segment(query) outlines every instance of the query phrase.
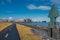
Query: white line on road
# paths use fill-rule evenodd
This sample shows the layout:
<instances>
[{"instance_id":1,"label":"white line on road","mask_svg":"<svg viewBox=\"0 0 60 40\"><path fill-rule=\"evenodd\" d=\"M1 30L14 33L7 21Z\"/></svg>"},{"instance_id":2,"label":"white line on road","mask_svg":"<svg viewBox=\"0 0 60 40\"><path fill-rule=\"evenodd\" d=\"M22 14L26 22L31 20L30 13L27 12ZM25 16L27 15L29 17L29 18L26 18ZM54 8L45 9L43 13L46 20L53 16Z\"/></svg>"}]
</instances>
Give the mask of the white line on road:
<instances>
[{"instance_id":1,"label":"white line on road","mask_svg":"<svg viewBox=\"0 0 60 40\"><path fill-rule=\"evenodd\" d=\"M8 36L8 32L5 36L6 39Z\"/></svg>"}]
</instances>

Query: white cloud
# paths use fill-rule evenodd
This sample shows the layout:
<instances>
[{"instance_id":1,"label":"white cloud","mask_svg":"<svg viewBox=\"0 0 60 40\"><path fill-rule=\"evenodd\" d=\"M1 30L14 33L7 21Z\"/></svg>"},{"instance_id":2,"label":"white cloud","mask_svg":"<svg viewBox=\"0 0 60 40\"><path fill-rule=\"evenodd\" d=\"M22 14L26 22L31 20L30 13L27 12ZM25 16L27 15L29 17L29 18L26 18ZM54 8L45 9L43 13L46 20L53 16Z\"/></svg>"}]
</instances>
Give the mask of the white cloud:
<instances>
[{"instance_id":1,"label":"white cloud","mask_svg":"<svg viewBox=\"0 0 60 40\"><path fill-rule=\"evenodd\" d=\"M57 10L60 11L60 9Z\"/></svg>"},{"instance_id":2,"label":"white cloud","mask_svg":"<svg viewBox=\"0 0 60 40\"><path fill-rule=\"evenodd\" d=\"M49 6L39 6L38 9L45 10L50 10L52 8Z\"/></svg>"},{"instance_id":3,"label":"white cloud","mask_svg":"<svg viewBox=\"0 0 60 40\"><path fill-rule=\"evenodd\" d=\"M40 22L44 21L49 22L50 20L51 19L45 16L44 17L42 16L43 17L38 17L31 19L34 21L40 21Z\"/></svg>"},{"instance_id":4,"label":"white cloud","mask_svg":"<svg viewBox=\"0 0 60 40\"><path fill-rule=\"evenodd\" d=\"M50 20L50 18L46 17L40 17L40 21L44 21L49 22Z\"/></svg>"},{"instance_id":5,"label":"white cloud","mask_svg":"<svg viewBox=\"0 0 60 40\"><path fill-rule=\"evenodd\" d=\"M60 22L60 15L57 19L57 22Z\"/></svg>"},{"instance_id":6,"label":"white cloud","mask_svg":"<svg viewBox=\"0 0 60 40\"><path fill-rule=\"evenodd\" d=\"M36 9L38 8L34 5L31 4L26 7L29 9Z\"/></svg>"},{"instance_id":7,"label":"white cloud","mask_svg":"<svg viewBox=\"0 0 60 40\"><path fill-rule=\"evenodd\" d=\"M11 20L14 18L12 17L7 18L10 20Z\"/></svg>"},{"instance_id":8,"label":"white cloud","mask_svg":"<svg viewBox=\"0 0 60 40\"><path fill-rule=\"evenodd\" d=\"M42 22L43 21L50 22L50 18L46 17L47 16L43 17L44 16L40 17L38 17L31 20L35 21L39 21ZM60 23L60 16L59 16L56 21Z\"/></svg>"},{"instance_id":9,"label":"white cloud","mask_svg":"<svg viewBox=\"0 0 60 40\"><path fill-rule=\"evenodd\" d=\"M27 6L27 8L33 10L31 9L35 9L46 10L50 10L52 8L49 6L38 6L38 7L32 4L31 4Z\"/></svg>"}]
</instances>

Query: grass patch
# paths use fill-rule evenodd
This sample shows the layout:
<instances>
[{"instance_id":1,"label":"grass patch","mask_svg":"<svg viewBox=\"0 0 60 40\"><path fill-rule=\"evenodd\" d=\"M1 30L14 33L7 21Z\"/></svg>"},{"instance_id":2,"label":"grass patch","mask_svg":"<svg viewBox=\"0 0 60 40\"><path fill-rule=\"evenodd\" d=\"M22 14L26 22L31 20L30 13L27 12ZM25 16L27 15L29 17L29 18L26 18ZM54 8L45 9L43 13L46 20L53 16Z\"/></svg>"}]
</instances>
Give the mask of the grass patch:
<instances>
[{"instance_id":1,"label":"grass patch","mask_svg":"<svg viewBox=\"0 0 60 40\"><path fill-rule=\"evenodd\" d=\"M19 33L21 40L42 40L42 38L41 37L36 35L32 33L30 29L33 29L28 27L27 27L23 25L17 24L16 25L17 29Z\"/></svg>"},{"instance_id":2,"label":"grass patch","mask_svg":"<svg viewBox=\"0 0 60 40\"><path fill-rule=\"evenodd\" d=\"M0 31L1 31L13 23L3 22L1 23L0 24Z\"/></svg>"}]
</instances>

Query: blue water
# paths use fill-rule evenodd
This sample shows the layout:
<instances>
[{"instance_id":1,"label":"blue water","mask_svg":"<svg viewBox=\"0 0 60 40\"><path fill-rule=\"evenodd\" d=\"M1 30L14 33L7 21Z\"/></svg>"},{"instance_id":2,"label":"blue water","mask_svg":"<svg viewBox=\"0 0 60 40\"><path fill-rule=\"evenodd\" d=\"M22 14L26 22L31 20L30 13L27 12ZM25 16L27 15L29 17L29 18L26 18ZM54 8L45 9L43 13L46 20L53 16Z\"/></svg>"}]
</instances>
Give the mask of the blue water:
<instances>
[{"instance_id":1,"label":"blue water","mask_svg":"<svg viewBox=\"0 0 60 40\"><path fill-rule=\"evenodd\" d=\"M48 24L47 22L25 22L22 24L27 24L34 25L45 26L45 27L49 25ZM60 22L58 26L60 27Z\"/></svg>"}]
</instances>

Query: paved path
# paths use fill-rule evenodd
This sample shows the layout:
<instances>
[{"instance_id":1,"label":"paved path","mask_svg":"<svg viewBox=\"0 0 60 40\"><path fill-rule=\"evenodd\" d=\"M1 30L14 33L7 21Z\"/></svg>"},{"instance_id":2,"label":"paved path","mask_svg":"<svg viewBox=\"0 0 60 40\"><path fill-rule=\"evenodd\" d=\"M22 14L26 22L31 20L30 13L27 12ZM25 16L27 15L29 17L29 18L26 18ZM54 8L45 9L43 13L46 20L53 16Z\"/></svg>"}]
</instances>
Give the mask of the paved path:
<instances>
[{"instance_id":1,"label":"paved path","mask_svg":"<svg viewBox=\"0 0 60 40\"><path fill-rule=\"evenodd\" d=\"M16 24L13 24L11 25L2 31L0 33L0 40L20 40L20 38L17 31L16 26Z\"/></svg>"}]
</instances>

